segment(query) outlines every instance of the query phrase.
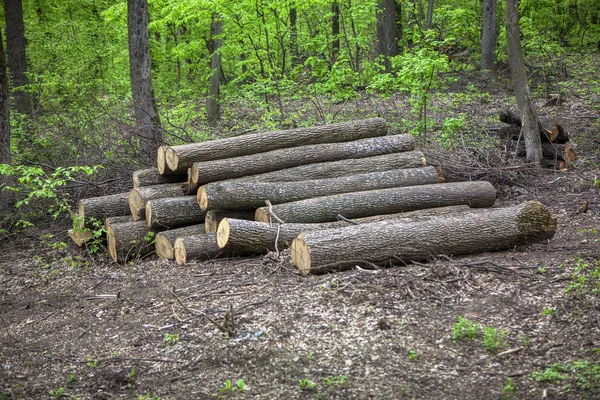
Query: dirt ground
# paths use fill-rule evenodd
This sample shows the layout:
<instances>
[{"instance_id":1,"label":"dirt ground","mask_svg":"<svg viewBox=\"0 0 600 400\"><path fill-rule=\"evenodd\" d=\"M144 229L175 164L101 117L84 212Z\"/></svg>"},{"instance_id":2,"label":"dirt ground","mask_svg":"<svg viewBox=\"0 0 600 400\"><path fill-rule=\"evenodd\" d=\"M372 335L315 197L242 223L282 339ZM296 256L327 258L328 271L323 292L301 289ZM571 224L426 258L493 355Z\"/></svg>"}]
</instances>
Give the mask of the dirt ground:
<instances>
[{"instance_id":1,"label":"dirt ground","mask_svg":"<svg viewBox=\"0 0 600 400\"><path fill-rule=\"evenodd\" d=\"M495 253L449 258L442 256L432 262L372 270L360 268L318 276L302 277L284 256L215 260L179 266L170 261L147 258L121 267L104 255L91 257L70 243L68 249L54 249L38 242L16 242L5 245L0 266L0 399L203 399L226 398L303 399L600 399L600 318L595 296L600 278L584 274L600 261L600 203L594 177L600 178L600 136L596 120L573 117L600 113L600 109L588 109L573 99L544 117L556 117L567 126L578 145L578 165L566 172L545 171L530 173L511 185L498 185L498 206L513 205L532 198L544 202L559 220L558 230L551 241ZM460 316L479 326L473 340L452 338ZM481 107L483 119L506 106L501 92ZM236 335L230 338L220 330L231 307ZM584 294L564 291L575 282L587 287ZM580 212L580 205L588 201L588 212ZM392 99L386 103L392 110L399 101ZM565 368L547 370L557 362ZM584 277L583 281L574 280L573 274Z\"/></svg>"}]
</instances>

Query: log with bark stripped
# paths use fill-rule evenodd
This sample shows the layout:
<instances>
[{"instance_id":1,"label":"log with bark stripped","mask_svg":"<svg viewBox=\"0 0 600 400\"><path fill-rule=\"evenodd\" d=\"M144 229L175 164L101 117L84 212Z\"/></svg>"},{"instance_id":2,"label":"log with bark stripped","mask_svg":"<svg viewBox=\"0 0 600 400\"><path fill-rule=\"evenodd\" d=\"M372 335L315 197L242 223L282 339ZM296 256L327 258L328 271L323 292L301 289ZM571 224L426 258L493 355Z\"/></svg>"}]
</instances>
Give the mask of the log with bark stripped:
<instances>
[{"instance_id":1,"label":"log with bark stripped","mask_svg":"<svg viewBox=\"0 0 600 400\"><path fill-rule=\"evenodd\" d=\"M157 168L149 168L138 170L133 172L133 187L135 188L158 185L162 184L171 183L176 183L185 182L187 178L187 174L175 175L162 175L159 173Z\"/></svg>"},{"instance_id":2,"label":"log with bark stripped","mask_svg":"<svg viewBox=\"0 0 600 400\"><path fill-rule=\"evenodd\" d=\"M265 204L265 200L269 200L273 204L287 203L304 199L357 191L363 191L396 187L422 185L439 183L438 171L433 167L423 167L421 168L398 169L360 174L334 178L285 182L260 183L248 182L231 182L227 181L207 184L199 188L197 195L198 203L203 210L231 209L246 209L259 207Z\"/></svg>"},{"instance_id":3,"label":"log with bark stripped","mask_svg":"<svg viewBox=\"0 0 600 400\"><path fill-rule=\"evenodd\" d=\"M335 221L338 213L348 218L355 218L383 214L387 214L454 205L467 205L473 208L491 207L495 203L496 192L493 186L489 182L481 181L472 182L458 182L383 189L326 196L275 205L270 210L282 220L288 223L295 222L322 222ZM269 207L262 207L256 210L255 220L267 223L270 219L270 212Z\"/></svg>"},{"instance_id":4,"label":"log with bark stripped","mask_svg":"<svg viewBox=\"0 0 600 400\"><path fill-rule=\"evenodd\" d=\"M148 254L154 251L155 247L153 242L154 234L159 230L149 230L145 221L131 221L133 222L115 223L109 223L106 228L107 232L107 239L109 252L113 260L118 263L123 263L128 260Z\"/></svg>"},{"instance_id":5,"label":"log with bark stripped","mask_svg":"<svg viewBox=\"0 0 600 400\"><path fill-rule=\"evenodd\" d=\"M204 223L206 212L201 210L196 200L196 196L184 196L182 197L174 197L151 200L146 203L146 220L148 228L157 228L161 227L165 229L178 226Z\"/></svg>"},{"instance_id":6,"label":"log with bark stripped","mask_svg":"<svg viewBox=\"0 0 600 400\"><path fill-rule=\"evenodd\" d=\"M78 217L81 227L93 228L94 220L96 221L103 222L106 217L119 216L125 216L130 214L129 204L127 200L129 193L121 193L119 194L83 199L78 202Z\"/></svg>"},{"instance_id":7,"label":"log with bark stripped","mask_svg":"<svg viewBox=\"0 0 600 400\"><path fill-rule=\"evenodd\" d=\"M210 182L268 172L308 164L339 160L349 158L361 158L412 150L414 149L414 139L410 134L395 135L363 139L350 142L320 144L281 149L239 157L203 162L195 162L191 168L193 182L202 185Z\"/></svg>"},{"instance_id":8,"label":"log with bark stripped","mask_svg":"<svg viewBox=\"0 0 600 400\"><path fill-rule=\"evenodd\" d=\"M205 228L204 224L198 224L165 231L156 234L155 240L156 253L160 259L174 259L174 244L177 238L204 233L205 233Z\"/></svg>"},{"instance_id":9,"label":"log with bark stripped","mask_svg":"<svg viewBox=\"0 0 600 400\"><path fill-rule=\"evenodd\" d=\"M365 263L386 264L390 262L408 262L428 259L441 254L452 256L508 249L518 246L549 239L554 235L557 224L556 219L545 206L535 200L512 207L486 210L487 212L461 214L460 216L444 215L425 221L407 223L403 221L384 221L342 228L311 231L302 234L292 242L291 250L292 260L304 274L325 272L347 268Z\"/></svg>"},{"instance_id":10,"label":"log with bark stripped","mask_svg":"<svg viewBox=\"0 0 600 400\"><path fill-rule=\"evenodd\" d=\"M217 244L216 233L203 233L195 235L180 237L175 240L174 249L174 254L177 265L182 265L192 260L205 260L233 255L235 252L228 249L222 249Z\"/></svg>"},{"instance_id":11,"label":"log with bark stripped","mask_svg":"<svg viewBox=\"0 0 600 400\"><path fill-rule=\"evenodd\" d=\"M164 184L135 188L130 191L128 198L128 202L130 209L131 215L134 221L146 219L145 207L147 202L151 200L170 197L184 196L187 191L185 187L182 187L182 183L169 183Z\"/></svg>"},{"instance_id":12,"label":"log with bark stripped","mask_svg":"<svg viewBox=\"0 0 600 400\"><path fill-rule=\"evenodd\" d=\"M383 136L387 134L387 125L383 119L378 118L354 121L328 125L269 132L250 134L235 137L177 146L168 147L165 155L168 168L160 173L164 174L183 173L195 162L201 162L236 157L284 148L313 144L350 141L370 137Z\"/></svg>"},{"instance_id":13,"label":"log with bark stripped","mask_svg":"<svg viewBox=\"0 0 600 400\"><path fill-rule=\"evenodd\" d=\"M251 209L252 210L211 210L206 213L205 222L206 233L213 232L217 232L218 227L221 221L225 218L232 218L246 220L254 220L255 210Z\"/></svg>"}]
</instances>

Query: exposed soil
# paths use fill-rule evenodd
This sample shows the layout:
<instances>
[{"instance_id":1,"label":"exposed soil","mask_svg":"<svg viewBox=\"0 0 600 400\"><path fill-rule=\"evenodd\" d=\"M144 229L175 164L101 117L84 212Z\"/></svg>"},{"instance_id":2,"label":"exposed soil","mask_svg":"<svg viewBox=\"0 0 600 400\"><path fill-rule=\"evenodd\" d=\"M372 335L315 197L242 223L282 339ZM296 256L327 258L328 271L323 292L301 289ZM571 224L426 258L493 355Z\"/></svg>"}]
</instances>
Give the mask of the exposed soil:
<instances>
[{"instance_id":1,"label":"exposed soil","mask_svg":"<svg viewBox=\"0 0 600 400\"><path fill-rule=\"evenodd\" d=\"M566 293L578 265L600 263L600 210L600 202L593 178L600 177L600 138L595 120L573 117L600 113L600 109L589 109L576 99L568 99L563 105L553 108L545 120L557 120L567 126L578 145L579 163L568 171L528 172L512 183L498 183L498 206L512 205L534 198L547 205L559 220L558 231L551 241L513 250L450 259L443 256L426 264L399 265L377 270L354 269L326 275L302 277L283 255L277 260L274 254L260 258L215 260L179 266L170 261L149 258L119 267L105 255L91 257L70 243L68 250L53 250L43 243L11 243L4 248L0 271L0 399L45 399L49 398L124 399L152 398L173 399L247 398L284 399L499 399L562 399L600 398L599 371L585 388L571 370L563 380L537 381L531 373L543 371L552 364L586 360L599 369L600 323L595 296ZM452 340L452 328L460 317L506 332L497 350L485 348L482 333L472 340ZM495 115L505 104L503 87L494 86L492 100L468 109L480 119ZM399 96L381 104L386 119L402 115ZM230 306L234 311L235 336L230 338L219 329ZM229 379L234 389L241 378L246 390L225 390ZM589 204L587 212L578 212L585 201ZM509 391L511 377L515 390Z\"/></svg>"}]
</instances>

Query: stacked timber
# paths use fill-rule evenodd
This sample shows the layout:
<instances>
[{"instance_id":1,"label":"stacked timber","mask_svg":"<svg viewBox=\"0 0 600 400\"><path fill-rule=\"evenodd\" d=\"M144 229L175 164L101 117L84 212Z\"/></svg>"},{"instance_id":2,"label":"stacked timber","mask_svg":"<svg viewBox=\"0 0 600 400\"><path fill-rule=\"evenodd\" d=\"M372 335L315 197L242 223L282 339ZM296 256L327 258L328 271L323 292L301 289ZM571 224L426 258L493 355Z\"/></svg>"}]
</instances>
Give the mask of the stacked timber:
<instances>
[{"instance_id":1,"label":"stacked timber","mask_svg":"<svg viewBox=\"0 0 600 400\"><path fill-rule=\"evenodd\" d=\"M457 255L469 252L496 250L551 237L557 222L540 203L528 203L508 209L492 209L497 192L489 182L464 182L442 183L435 168L427 166L423 154L416 150L412 136L401 134L389 135L385 121L376 118L330 125L254 134L177 146L162 146L157 150L157 168L135 171L132 192L107 198L85 199L80 205L80 229L73 232L73 238L80 243L86 242L82 232L91 227L90 219L105 219L109 251L113 259L119 263L154 252L162 259L174 259L179 265L190 261L243 254L262 254L291 247L293 261L303 273L331 271L362 263L385 264L394 259L405 261L421 259L440 253Z\"/></svg>"}]
</instances>

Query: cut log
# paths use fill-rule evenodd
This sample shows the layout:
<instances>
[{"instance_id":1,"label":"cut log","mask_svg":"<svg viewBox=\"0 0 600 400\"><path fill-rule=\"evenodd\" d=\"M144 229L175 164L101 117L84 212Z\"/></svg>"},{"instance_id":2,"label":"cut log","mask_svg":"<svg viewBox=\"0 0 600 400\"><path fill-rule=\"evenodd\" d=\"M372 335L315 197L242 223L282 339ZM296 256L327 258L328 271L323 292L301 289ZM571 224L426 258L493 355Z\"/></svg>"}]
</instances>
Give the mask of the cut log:
<instances>
[{"instance_id":1,"label":"cut log","mask_svg":"<svg viewBox=\"0 0 600 400\"><path fill-rule=\"evenodd\" d=\"M252 210L211 210L206 213L205 222L206 233L217 232L217 229L221 221L225 218L232 218L246 220L254 220L255 210L251 209Z\"/></svg>"},{"instance_id":2,"label":"cut log","mask_svg":"<svg viewBox=\"0 0 600 400\"><path fill-rule=\"evenodd\" d=\"M170 147L166 151L166 157L168 168L162 174L184 173L195 162L201 162L236 157L284 148L313 144L350 141L370 137L383 136L387 134L387 125L383 119L378 118L354 121L328 125L269 132L250 134L229 138L204 142Z\"/></svg>"},{"instance_id":3,"label":"cut log","mask_svg":"<svg viewBox=\"0 0 600 400\"><path fill-rule=\"evenodd\" d=\"M228 256L232 255L234 253L230 250L220 248L217 244L216 233L203 233L195 235L180 237L175 240L174 249L174 254L177 265L182 265L192 260L205 260Z\"/></svg>"},{"instance_id":4,"label":"cut log","mask_svg":"<svg viewBox=\"0 0 600 400\"><path fill-rule=\"evenodd\" d=\"M168 183L158 185L141 187L132 189L129 194L128 199L131 215L134 221L146 219L145 207L147 202L151 200L170 197L184 196L187 192L186 188L182 187L182 183Z\"/></svg>"},{"instance_id":5,"label":"cut log","mask_svg":"<svg viewBox=\"0 0 600 400\"><path fill-rule=\"evenodd\" d=\"M245 181L258 182L287 182L316 179L334 178L371 172L387 171L392 169L413 168L417 168L426 166L426 159L422 152L418 151L407 151L405 152L393 153L370 157L310 164L254 175L229 180L237 182Z\"/></svg>"},{"instance_id":6,"label":"cut log","mask_svg":"<svg viewBox=\"0 0 600 400\"><path fill-rule=\"evenodd\" d=\"M259 207L265 204L265 200L269 200L273 204L286 203L304 199L356 191L357 189L363 191L396 187L421 185L439 183L439 177L437 171L434 167L421 167L423 168L400 169L352 175L336 178L309 180L290 182L257 183L249 182L231 182L227 181L209 184L200 187L197 194L198 203L203 210L232 209L246 209Z\"/></svg>"},{"instance_id":7,"label":"cut log","mask_svg":"<svg viewBox=\"0 0 600 400\"><path fill-rule=\"evenodd\" d=\"M304 274L325 272L342 269L366 263L386 264L390 262L408 262L428 259L441 254L452 256L509 249L537 241L548 240L554 235L558 223L545 206L536 201L530 201L513 207L493 209L471 214L466 213L459 216L445 215L425 221L407 223L403 221L384 221L342 228L311 231L302 234L292 242L291 250L292 260Z\"/></svg>"},{"instance_id":8,"label":"cut log","mask_svg":"<svg viewBox=\"0 0 600 400\"><path fill-rule=\"evenodd\" d=\"M68 230L68 234L69 236L77 246L81 247L86 243L92 238L92 231L86 228L82 228L84 229L77 227L79 228L70 229Z\"/></svg>"},{"instance_id":9,"label":"cut log","mask_svg":"<svg viewBox=\"0 0 600 400\"><path fill-rule=\"evenodd\" d=\"M361 158L412 150L414 149L414 138L407 134L396 135L364 139L348 142L311 145L275 150L251 155L212 161L194 163L191 169L193 182L202 185L210 182L268 172L308 164L339 160L349 158Z\"/></svg>"},{"instance_id":10,"label":"cut log","mask_svg":"<svg viewBox=\"0 0 600 400\"><path fill-rule=\"evenodd\" d=\"M192 181L192 175L191 168L188 168L186 176L187 190L187 195L192 195L196 194L198 189L200 185Z\"/></svg>"},{"instance_id":11,"label":"cut log","mask_svg":"<svg viewBox=\"0 0 600 400\"><path fill-rule=\"evenodd\" d=\"M125 216L130 214L130 210L128 202L128 193L121 193L119 194L83 199L78 202L78 217L81 227L93 228L94 222L95 221L102 223L106 217L119 216Z\"/></svg>"},{"instance_id":12,"label":"cut log","mask_svg":"<svg viewBox=\"0 0 600 400\"><path fill-rule=\"evenodd\" d=\"M571 147L569 142L564 144L550 143L542 143L542 151L544 158L548 163L547 167L553 167L556 169L563 169L568 168L569 164L577 160L577 155ZM524 157L526 154L525 147L522 143L517 147L516 154L520 157Z\"/></svg>"},{"instance_id":13,"label":"cut log","mask_svg":"<svg viewBox=\"0 0 600 400\"><path fill-rule=\"evenodd\" d=\"M453 205L467 205L473 208L491 207L495 203L496 192L493 186L489 182L481 181L473 182L458 182L383 189L326 196L285 203L272 206L272 212L282 220L288 223L297 222L322 222L335 221L338 213L348 218L355 218L382 214L386 214ZM262 222L269 222L269 207L262 207L256 210L255 220Z\"/></svg>"},{"instance_id":14,"label":"cut log","mask_svg":"<svg viewBox=\"0 0 600 400\"><path fill-rule=\"evenodd\" d=\"M205 228L204 224L198 224L165 231L156 234L155 240L156 253L160 259L174 259L174 245L175 241L178 237L182 237L204 233L205 233Z\"/></svg>"},{"instance_id":15,"label":"cut log","mask_svg":"<svg viewBox=\"0 0 600 400\"><path fill-rule=\"evenodd\" d=\"M153 252L155 248L154 243L154 235L158 230L149 230L145 221L132 221L134 222L116 223L109 223L106 228L107 230L107 239L109 251L112 259L119 264L123 263L131 259L145 255Z\"/></svg>"},{"instance_id":16,"label":"cut log","mask_svg":"<svg viewBox=\"0 0 600 400\"><path fill-rule=\"evenodd\" d=\"M169 174L174 175L181 174L185 173L185 170L178 172L180 173L175 173L169 170L166 159L166 151L168 146L159 146L157 152L157 168L158 172L162 175Z\"/></svg>"},{"instance_id":17,"label":"cut log","mask_svg":"<svg viewBox=\"0 0 600 400\"><path fill-rule=\"evenodd\" d=\"M187 174L175 175L170 175L166 176L160 174L157 168L150 168L138 170L133 172L133 187L136 188L148 186L151 186L169 183L174 183L185 182L187 178Z\"/></svg>"},{"instance_id":18,"label":"cut log","mask_svg":"<svg viewBox=\"0 0 600 400\"><path fill-rule=\"evenodd\" d=\"M542 142L549 142L563 144L569 141L569 135L565 128L558 124L554 124L553 130L546 130L538 119L537 123L540 136ZM499 116L500 121L519 128L522 126L521 117L520 115L510 110L503 110ZM518 139L520 131L518 132L512 130L510 135L514 140Z\"/></svg>"},{"instance_id":19,"label":"cut log","mask_svg":"<svg viewBox=\"0 0 600 400\"><path fill-rule=\"evenodd\" d=\"M265 253L270 251L286 249L299 234L306 231L346 227L352 224L346 221L340 221L324 223L309 223L273 224L229 218L225 218L220 223L217 232L217 244L221 247L236 248L251 253ZM353 223L361 224L385 220L399 219L406 221L420 221L438 215L450 213L456 214L474 210L467 206L453 206L432 209L360 218L352 220Z\"/></svg>"},{"instance_id":20,"label":"cut log","mask_svg":"<svg viewBox=\"0 0 600 400\"><path fill-rule=\"evenodd\" d=\"M201 210L196 200L196 196L184 196L182 197L174 197L151 200L146 203L146 220L148 228L156 228L160 227L166 229L178 226L204 223L206 212Z\"/></svg>"}]
</instances>

